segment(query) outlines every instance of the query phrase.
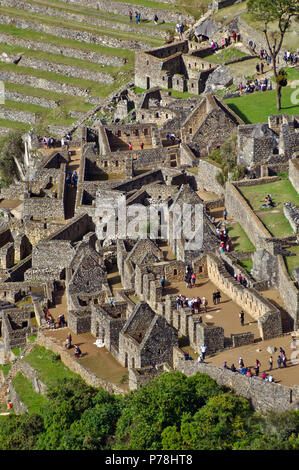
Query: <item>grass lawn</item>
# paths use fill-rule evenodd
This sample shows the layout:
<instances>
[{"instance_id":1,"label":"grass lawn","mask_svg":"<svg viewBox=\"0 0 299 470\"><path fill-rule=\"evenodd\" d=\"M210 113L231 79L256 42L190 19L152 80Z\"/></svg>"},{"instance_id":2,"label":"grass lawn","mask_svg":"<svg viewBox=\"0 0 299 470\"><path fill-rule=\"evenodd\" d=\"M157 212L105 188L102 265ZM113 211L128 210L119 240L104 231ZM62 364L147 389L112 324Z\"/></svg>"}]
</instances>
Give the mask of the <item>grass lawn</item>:
<instances>
[{"instance_id":1,"label":"grass lawn","mask_svg":"<svg viewBox=\"0 0 299 470\"><path fill-rule=\"evenodd\" d=\"M54 385L59 379L68 378L75 378L79 376L68 369L57 356L50 351L38 345L36 345L32 351L26 356L26 360L32 367L38 371L38 375L41 381L48 386Z\"/></svg>"},{"instance_id":2,"label":"grass lawn","mask_svg":"<svg viewBox=\"0 0 299 470\"><path fill-rule=\"evenodd\" d=\"M282 212L278 213L270 213L258 216L260 219L271 234L275 237L282 237L290 235L294 233L288 221Z\"/></svg>"},{"instance_id":3,"label":"grass lawn","mask_svg":"<svg viewBox=\"0 0 299 470\"><path fill-rule=\"evenodd\" d=\"M263 210L261 207L262 203L261 201L265 198L267 194L271 194L273 201L278 205L273 209L278 209L282 212L283 203L292 201L295 205L299 205L299 196L294 188L288 179L282 179L284 180L279 180L272 183L268 183L250 186L239 187L240 192L241 192L254 211L258 211L269 212L270 209L264 208Z\"/></svg>"},{"instance_id":4,"label":"grass lawn","mask_svg":"<svg viewBox=\"0 0 299 470\"><path fill-rule=\"evenodd\" d=\"M219 63L221 64L226 62L232 60L238 59L247 55L249 55L233 47L229 47L229 48L222 50L218 53L215 53L209 56L205 57L204 61L205 60L215 63Z\"/></svg>"},{"instance_id":5,"label":"grass lawn","mask_svg":"<svg viewBox=\"0 0 299 470\"><path fill-rule=\"evenodd\" d=\"M291 252L296 256L285 256L284 258L287 268L288 271L293 280L295 280L292 275L293 270L297 267L299 266L299 246L293 246L293 247L286 249Z\"/></svg>"},{"instance_id":6,"label":"grass lawn","mask_svg":"<svg viewBox=\"0 0 299 470\"><path fill-rule=\"evenodd\" d=\"M272 235L276 237L281 237L293 234L293 231L288 221L283 214L283 204L290 201L297 205L299 204L299 196L288 179L284 179L275 182L258 185L239 188L246 200ZM277 207L271 208L261 208L262 203L261 201L265 198L267 194L271 195L274 202L277 203Z\"/></svg>"},{"instance_id":7,"label":"grass lawn","mask_svg":"<svg viewBox=\"0 0 299 470\"><path fill-rule=\"evenodd\" d=\"M4 376L7 376L11 368L11 363L9 363L4 365L0 364L0 370L2 370L4 374Z\"/></svg>"},{"instance_id":8,"label":"grass lawn","mask_svg":"<svg viewBox=\"0 0 299 470\"><path fill-rule=\"evenodd\" d=\"M279 112L276 107L276 90L269 90L265 92L258 91L251 94L241 96L236 98L231 98L224 101L246 124L268 122L268 116L274 114L287 114L290 116L299 114L299 104L296 105L291 102L291 96L295 89L288 86L282 89L282 108Z\"/></svg>"},{"instance_id":9,"label":"grass lawn","mask_svg":"<svg viewBox=\"0 0 299 470\"><path fill-rule=\"evenodd\" d=\"M6 119L0 119L0 127L8 128L12 130L12 132L16 130L19 131L23 132L27 132L32 126L29 124L17 121L10 121Z\"/></svg>"},{"instance_id":10,"label":"grass lawn","mask_svg":"<svg viewBox=\"0 0 299 470\"><path fill-rule=\"evenodd\" d=\"M238 262L240 266L241 266L250 274L253 267L253 262L251 258L249 259L243 260Z\"/></svg>"},{"instance_id":11,"label":"grass lawn","mask_svg":"<svg viewBox=\"0 0 299 470\"><path fill-rule=\"evenodd\" d=\"M255 251L255 247L251 242L247 236L245 232L239 223L231 223L228 227L228 235L232 242L233 248L236 251L249 252L253 252Z\"/></svg>"},{"instance_id":12,"label":"grass lawn","mask_svg":"<svg viewBox=\"0 0 299 470\"><path fill-rule=\"evenodd\" d=\"M44 405L48 403L48 401L46 397L42 395L35 392L31 382L19 372L15 376L12 381L13 385L21 400L28 408L29 413L38 413Z\"/></svg>"}]
</instances>

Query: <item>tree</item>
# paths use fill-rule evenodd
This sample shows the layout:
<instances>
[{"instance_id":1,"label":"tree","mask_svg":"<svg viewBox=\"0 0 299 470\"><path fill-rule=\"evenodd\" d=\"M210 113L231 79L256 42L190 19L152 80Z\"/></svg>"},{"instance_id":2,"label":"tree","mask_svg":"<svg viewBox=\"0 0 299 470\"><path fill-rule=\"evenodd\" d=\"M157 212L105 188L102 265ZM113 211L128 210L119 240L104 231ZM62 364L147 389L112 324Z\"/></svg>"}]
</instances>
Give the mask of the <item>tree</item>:
<instances>
[{"instance_id":1,"label":"tree","mask_svg":"<svg viewBox=\"0 0 299 470\"><path fill-rule=\"evenodd\" d=\"M273 69L276 85L276 91L277 109L281 110L281 89L283 85L283 80L280 80L281 71L277 71L277 59L280 52L285 35L290 26L292 19L298 18L299 12L299 7L298 0L248 0L247 6L249 11L255 19L262 21L264 24L264 28L263 32L265 36L267 44L273 65ZM277 21L277 29L274 33L269 30L269 24Z\"/></svg>"}]
</instances>

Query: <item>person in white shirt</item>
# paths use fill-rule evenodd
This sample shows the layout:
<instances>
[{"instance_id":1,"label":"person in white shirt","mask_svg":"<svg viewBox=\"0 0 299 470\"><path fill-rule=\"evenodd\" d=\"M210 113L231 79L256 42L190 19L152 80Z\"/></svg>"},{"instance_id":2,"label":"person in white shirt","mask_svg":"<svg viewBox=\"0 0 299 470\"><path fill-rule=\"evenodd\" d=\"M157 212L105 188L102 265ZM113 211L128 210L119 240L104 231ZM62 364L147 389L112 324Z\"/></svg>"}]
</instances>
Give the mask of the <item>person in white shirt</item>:
<instances>
[{"instance_id":1,"label":"person in white shirt","mask_svg":"<svg viewBox=\"0 0 299 470\"><path fill-rule=\"evenodd\" d=\"M206 351L207 349L207 347L204 343L201 347L202 356L202 360L206 359L205 358Z\"/></svg>"}]
</instances>

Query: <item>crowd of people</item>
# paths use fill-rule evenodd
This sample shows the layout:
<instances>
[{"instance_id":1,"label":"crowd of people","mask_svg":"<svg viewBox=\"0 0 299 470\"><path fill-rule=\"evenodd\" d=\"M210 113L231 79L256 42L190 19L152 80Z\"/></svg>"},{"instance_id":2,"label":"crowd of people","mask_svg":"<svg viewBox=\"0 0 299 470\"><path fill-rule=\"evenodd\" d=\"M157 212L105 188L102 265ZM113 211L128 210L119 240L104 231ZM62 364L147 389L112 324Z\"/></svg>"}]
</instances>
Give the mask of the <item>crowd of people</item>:
<instances>
[{"instance_id":1,"label":"crowd of people","mask_svg":"<svg viewBox=\"0 0 299 470\"><path fill-rule=\"evenodd\" d=\"M239 86L238 87L240 94L249 94L258 91L263 91L271 90L273 89L272 85L272 81L267 78L260 80L259 81L256 77L256 79L250 81L250 80L245 83L240 82ZM259 64L257 64L258 69L259 71Z\"/></svg>"},{"instance_id":2,"label":"crowd of people","mask_svg":"<svg viewBox=\"0 0 299 470\"><path fill-rule=\"evenodd\" d=\"M299 60L298 56L296 54L289 52L291 51L286 51L283 57L283 59L285 63L285 65L297 65L297 64Z\"/></svg>"},{"instance_id":3,"label":"crowd of people","mask_svg":"<svg viewBox=\"0 0 299 470\"><path fill-rule=\"evenodd\" d=\"M269 369L270 374L267 374L265 369L260 376L261 363L259 359L256 359L254 367L245 366L244 361L242 357L240 357L238 362L239 368L237 369L233 363L230 368L228 365L226 360L222 366L224 369L228 369L234 372L238 372L243 375L250 377L254 375L258 377L259 376L264 380L270 382L275 382L272 374L273 364L273 356L271 355L268 361ZM287 359L286 354L284 349L280 347L280 351L277 358L277 369L281 369L282 366L287 368ZM254 374L252 371L253 368Z\"/></svg>"},{"instance_id":4,"label":"crowd of people","mask_svg":"<svg viewBox=\"0 0 299 470\"><path fill-rule=\"evenodd\" d=\"M69 148L71 140L71 135L69 131L64 137L62 137L60 141L58 140L51 136L50 137L44 136L42 140L43 142L44 148L53 148L57 146L61 145L62 148L66 147L68 151L69 149Z\"/></svg>"}]
</instances>

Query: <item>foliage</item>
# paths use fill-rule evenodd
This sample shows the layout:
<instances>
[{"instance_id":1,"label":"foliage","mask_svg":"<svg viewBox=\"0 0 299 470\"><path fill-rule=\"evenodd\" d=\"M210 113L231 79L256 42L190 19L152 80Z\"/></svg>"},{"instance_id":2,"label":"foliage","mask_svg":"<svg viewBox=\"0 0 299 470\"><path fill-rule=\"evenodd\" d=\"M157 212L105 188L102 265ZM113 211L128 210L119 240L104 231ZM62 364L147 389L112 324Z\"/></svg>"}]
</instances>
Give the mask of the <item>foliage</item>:
<instances>
[{"instance_id":1,"label":"foliage","mask_svg":"<svg viewBox=\"0 0 299 470\"><path fill-rule=\"evenodd\" d=\"M165 372L150 383L124 396L118 396L90 386L80 379L74 378L59 380L47 390L48 403L41 408L38 414L30 413L19 416L15 415L1 416L0 437L0 450L106 450L110 449L165 450L191 450L282 449L295 450L299 448L299 411L288 411L283 413L269 412L262 414L255 413L251 408L249 400L236 396L220 386L206 374L198 374L188 377L179 372Z\"/></svg>"},{"instance_id":2,"label":"foliage","mask_svg":"<svg viewBox=\"0 0 299 470\"><path fill-rule=\"evenodd\" d=\"M228 179L229 172L231 180L237 180L242 179L245 175L245 167L237 165L237 155L236 140L236 136L233 136L226 141L222 146L223 147L218 148L211 152L209 158L218 164L222 171L216 175L216 181L223 187Z\"/></svg>"},{"instance_id":3,"label":"foliage","mask_svg":"<svg viewBox=\"0 0 299 470\"><path fill-rule=\"evenodd\" d=\"M17 168L13 157L17 158L17 159L21 161L24 150L24 145L22 139L22 133L17 131L11 133L6 137L0 140L0 172L1 184L5 187L9 186L18 175Z\"/></svg>"},{"instance_id":4,"label":"foliage","mask_svg":"<svg viewBox=\"0 0 299 470\"><path fill-rule=\"evenodd\" d=\"M269 53L272 59L274 76L277 84L276 88L277 108L279 111L281 108L281 86L286 86L286 78L286 76L283 81L285 85L282 85L280 77L281 71L277 72L277 60L285 35L291 24L292 18L299 18L299 7L298 0L248 0L247 4L249 13L256 19L264 22L264 33ZM269 29L269 24L277 21L277 26L273 32Z\"/></svg>"},{"instance_id":5,"label":"foliage","mask_svg":"<svg viewBox=\"0 0 299 470\"><path fill-rule=\"evenodd\" d=\"M148 449L157 450L162 448L161 437L161 433L165 427L172 426L179 422L184 413L189 413L193 414L197 409L205 404L209 396L217 395L222 391L221 387L217 385L215 381L203 374L199 374L192 377L188 378L178 371L173 373L164 373L157 378L145 387L133 392L127 397L126 406L117 424L116 436L117 442L115 449L128 450L135 450Z\"/></svg>"}]
</instances>

